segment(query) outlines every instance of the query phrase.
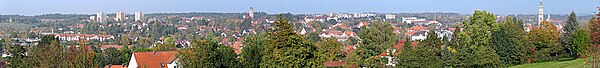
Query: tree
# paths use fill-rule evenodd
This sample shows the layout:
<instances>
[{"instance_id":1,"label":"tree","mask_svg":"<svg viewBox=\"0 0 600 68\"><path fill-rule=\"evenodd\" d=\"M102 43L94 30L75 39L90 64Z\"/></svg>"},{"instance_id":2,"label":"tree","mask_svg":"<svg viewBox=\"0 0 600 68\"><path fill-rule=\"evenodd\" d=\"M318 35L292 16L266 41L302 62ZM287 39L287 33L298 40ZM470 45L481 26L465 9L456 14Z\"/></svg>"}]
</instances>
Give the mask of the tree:
<instances>
[{"instance_id":1,"label":"tree","mask_svg":"<svg viewBox=\"0 0 600 68\"><path fill-rule=\"evenodd\" d=\"M311 42L316 42L320 41L321 37L320 39L319 34L318 32L309 32L305 34L305 39Z\"/></svg>"},{"instance_id":2,"label":"tree","mask_svg":"<svg viewBox=\"0 0 600 68\"><path fill-rule=\"evenodd\" d=\"M589 33L590 39L590 43L594 45L599 45L600 43L600 20L597 18L593 18L591 19L590 19L589 23L588 21L587 29ZM599 13L598 15L600 15Z\"/></svg>"},{"instance_id":3,"label":"tree","mask_svg":"<svg viewBox=\"0 0 600 68\"><path fill-rule=\"evenodd\" d=\"M573 42L572 43L572 48L575 52L576 54L577 52L577 57L579 57L586 56L586 55L588 51L588 50L583 49L586 47L589 47L588 41L590 40L589 35L587 31L583 29L580 29L576 30L576 31L572 33Z\"/></svg>"},{"instance_id":4,"label":"tree","mask_svg":"<svg viewBox=\"0 0 600 68\"><path fill-rule=\"evenodd\" d=\"M96 61L93 61L94 57L93 59L94 52L86 50L85 51L83 47L79 47L77 52L73 53L75 56L72 58L68 60L70 60L69 63L70 63L69 67L74 68L89 68L100 67L104 65L100 65L96 63L93 63Z\"/></svg>"},{"instance_id":5,"label":"tree","mask_svg":"<svg viewBox=\"0 0 600 68\"><path fill-rule=\"evenodd\" d=\"M65 52L62 46L58 44L58 40L56 37L55 39L53 35L47 35L42 37L39 45L34 47L33 47L31 55L33 61L34 60L35 60L33 64L34 67L47 68L56 68L67 67L66 58Z\"/></svg>"},{"instance_id":6,"label":"tree","mask_svg":"<svg viewBox=\"0 0 600 68\"><path fill-rule=\"evenodd\" d=\"M103 64L101 65L114 64L122 64L120 63L121 61L121 56L122 58L121 54L118 49L117 49L113 47L109 48L108 48L103 51L103 54L106 56L104 57L107 62L107 64Z\"/></svg>"},{"instance_id":7,"label":"tree","mask_svg":"<svg viewBox=\"0 0 600 68\"><path fill-rule=\"evenodd\" d=\"M123 47L119 49L120 55L122 57L119 57L121 61L119 62L122 64L128 64L131 58L132 52L132 50L128 47L130 46L124 45L123 46Z\"/></svg>"},{"instance_id":8,"label":"tree","mask_svg":"<svg viewBox=\"0 0 600 68\"><path fill-rule=\"evenodd\" d=\"M441 49L442 45L444 45L441 38L439 38L435 30L436 29L432 29L431 31L430 29L425 40L421 41L422 45L423 46L437 48L439 50L440 47Z\"/></svg>"},{"instance_id":9,"label":"tree","mask_svg":"<svg viewBox=\"0 0 600 68\"><path fill-rule=\"evenodd\" d=\"M560 46L560 43L558 43L559 39L558 40L559 33L556 26L553 24L547 21L543 21L539 27L532 29L528 34L529 38L529 44L534 47L534 54L535 58L538 58L540 62L541 61L556 60L560 53L564 48L565 47Z\"/></svg>"},{"instance_id":10,"label":"tree","mask_svg":"<svg viewBox=\"0 0 600 68\"><path fill-rule=\"evenodd\" d=\"M572 49L573 45L573 37L571 36L573 32L577 30L578 24L577 19L575 18L577 18L574 12L571 12L567 18L566 24L565 25L562 31L564 31L565 32L561 34L559 39L561 44L564 48L566 52L567 53L572 57L576 58L577 54L576 54L577 52L576 51Z\"/></svg>"},{"instance_id":11,"label":"tree","mask_svg":"<svg viewBox=\"0 0 600 68\"><path fill-rule=\"evenodd\" d=\"M490 42L492 37L493 31L498 29L498 24L494 21L496 21L496 19L495 15L486 11L480 11L478 10L473 13L473 15L469 16L468 20L463 21L463 26L464 30L463 30L459 33L460 40L458 44L459 56L463 56L465 57L458 58L460 62L465 64L456 64L457 66L462 67L498 67L499 61L498 55L497 55L495 50L491 48L491 44L488 42Z\"/></svg>"},{"instance_id":12,"label":"tree","mask_svg":"<svg viewBox=\"0 0 600 68\"><path fill-rule=\"evenodd\" d=\"M120 40L119 38L120 42L119 40L120 44L125 45L129 45L130 44L129 37L126 35L121 35Z\"/></svg>"},{"instance_id":13,"label":"tree","mask_svg":"<svg viewBox=\"0 0 600 68\"><path fill-rule=\"evenodd\" d=\"M442 63L445 62L442 60L441 49L444 44L442 43L442 39L440 39L435 31L436 30L430 30L427 35L426 39L420 42L421 44L415 48L405 48L401 54L397 57L398 59L398 63L397 65L401 67L421 68L440 68L446 66ZM409 42L404 42L407 43L411 43ZM404 45L407 46L409 45Z\"/></svg>"},{"instance_id":14,"label":"tree","mask_svg":"<svg viewBox=\"0 0 600 68\"><path fill-rule=\"evenodd\" d=\"M11 63L12 64L8 64L7 67L12 68L32 68L33 65L32 64L30 56L27 56L27 49L22 46L18 45L5 45L5 49L6 47L8 51L11 56L5 57L7 58L6 61Z\"/></svg>"},{"instance_id":15,"label":"tree","mask_svg":"<svg viewBox=\"0 0 600 68\"><path fill-rule=\"evenodd\" d=\"M163 43L164 44L157 44L156 47L153 48L154 51L167 51L174 50L176 49L176 45L175 44L176 40L175 38L171 36L168 36L164 38Z\"/></svg>"},{"instance_id":16,"label":"tree","mask_svg":"<svg viewBox=\"0 0 600 68\"><path fill-rule=\"evenodd\" d=\"M219 44L215 41L211 40L195 40L192 45L192 48L188 49L185 49L178 51L179 53L177 57L181 60L178 64L181 64L182 67L199 68L205 67L208 68L229 68L233 67L238 66L239 62L235 59L237 55L233 52L233 48L225 46L221 44Z\"/></svg>"},{"instance_id":17,"label":"tree","mask_svg":"<svg viewBox=\"0 0 600 68\"><path fill-rule=\"evenodd\" d=\"M434 50L437 48L425 46L419 46L415 48L411 48L405 49L403 50L402 54L400 54L398 58L398 62L397 66L401 67L416 68L442 68L444 65L442 59L439 55L440 54L440 50Z\"/></svg>"},{"instance_id":18,"label":"tree","mask_svg":"<svg viewBox=\"0 0 600 68\"><path fill-rule=\"evenodd\" d=\"M265 55L262 58L263 62L261 63L261 67L319 67L323 66L322 64L323 60L318 60L321 58L319 57L318 56L317 47L313 44L303 39L303 36L297 34L293 32L294 28L290 25L289 24L289 20L282 15L280 15L278 19L275 23L275 26L273 30L269 33L268 37L270 40L269 44L265 47L262 53Z\"/></svg>"},{"instance_id":19,"label":"tree","mask_svg":"<svg viewBox=\"0 0 600 68\"><path fill-rule=\"evenodd\" d=\"M518 26L523 26L518 24L519 21L509 16L506 19L500 26L499 30L493 31L491 44L492 44L492 46L496 51L496 52L500 57L501 62L506 66L514 65L519 64L525 61L525 56L527 48L526 49L525 43L523 39L524 33L523 29Z\"/></svg>"},{"instance_id":20,"label":"tree","mask_svg":"<svg viewBox=\"0 0 600 68\"><path fill-rule=\"evenodd\" d=\"M358 50L358 55L362 57L360 58L365 60L358 63L360 64L358 65L363 66L372 67L377 65L379 60L382 60L379 56L379 54L383 53L386 49L390 48L396 40L395 35L392 31L393 27L388 23L380 22L382 21L378 21L372 24L374 25L370 27L363 26L365 27L361 27L361 31L359 33L359 38L361 39L361 43L359 44L362 46L357 47L359 51Z\"/></svg>"},{"instance_id":21,"label":"tree","mask_svg":"<svg viewBox=\"0 0 600 68\"><path fill-rule=\"evenodd\" d=\"M320 44L317 44L317 49L320 50L318 51L324 55L320 57L324 57L324 61L331 61L340 60L342 53L343 44L339 42L335 39L331 38L326 38L328 39L321 39L323 40L318 43Z\"/></svg>"},{"instance_id":22,"label":"tree","mask_svg":"<svg viewBox=\"0 0 600 68\"><path fill-rule=\"evenodd\" d=\"M242 51L242 52L240 55L240 60L244 67L251 68L258 68L260 67L260 63L263 61L261 57L264 55L262 52L264 49L265 45L268 45L269 40L266 36L266 33L260 33L258 34L252 34L244 37L244 41L242 42L244 45Z\"/></svg>"}]
</instances>

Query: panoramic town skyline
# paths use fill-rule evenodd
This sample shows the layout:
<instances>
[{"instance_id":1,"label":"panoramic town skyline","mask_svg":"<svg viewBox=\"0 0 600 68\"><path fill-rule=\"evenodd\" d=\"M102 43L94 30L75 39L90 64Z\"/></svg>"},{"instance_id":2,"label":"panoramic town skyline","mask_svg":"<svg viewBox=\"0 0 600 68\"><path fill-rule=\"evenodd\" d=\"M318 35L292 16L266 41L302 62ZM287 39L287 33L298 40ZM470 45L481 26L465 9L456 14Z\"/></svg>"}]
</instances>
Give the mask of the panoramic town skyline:
<instances>
[{"instance_id":1,"label":"panoramic town skyline","mask_svg":"<svg viewBox=\"0 0 600 68\"><path fill-rule=\"evenodd\" d=\"M479 0L462 0L458 1L436 0L402 0L386 1L382 0L368 1L349 0L345 1L337 0L320 1L314 0L290 1L264 0L246 0L242 1L222 0L217 1L201 0L164 1L156 0L131 0L127 1L113 0L92 0L88 1L66 0L60 0L46 1L42 0L30 1L8 0L0 0L0 14L5 15L13 14L26 15L35 15L61 13L62 14L91 14L101 12L114 13L120 11L128 13L132 13L136 11L143 11L149 13L176 13L199 12L232 13L248 12L249 7L253 7L257 12L276 13L286 13L288 12L298 14L314 14L337 13L363 13L367 12L384 13L418 13L435 12L454 13L469 14L475 10L486 10L500 15L513 14L537 14L538 0L499 0L495 1ZM600 5L599 0L580 0L576 1L560 0L544 0L545 14L567 14L572 11L574 11L578 14L583 15L590 15L597 11L589 8L594 8L598 5Z\"/></svg>"}]
</instances>

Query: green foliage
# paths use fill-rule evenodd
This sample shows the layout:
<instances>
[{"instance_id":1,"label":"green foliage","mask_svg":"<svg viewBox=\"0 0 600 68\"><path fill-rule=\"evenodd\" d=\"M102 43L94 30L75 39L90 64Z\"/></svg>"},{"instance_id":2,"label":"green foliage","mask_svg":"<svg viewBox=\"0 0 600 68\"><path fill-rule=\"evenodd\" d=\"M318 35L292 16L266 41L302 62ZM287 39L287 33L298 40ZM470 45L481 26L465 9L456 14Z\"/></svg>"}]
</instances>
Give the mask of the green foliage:
<instances>
[{"instance_id":1,"label":"green foliage","mask_svg":"<svg viewBox=\"0 0 600 68\"><path fill-rule=\"evenodd\" d=\"M32 68L33 66L33 62L29 55L28 57L26 54L27 49L22 46L18 45L6 45L3 47L7 48L8 52L12 55L8 57L6 57L6 61L12 63L7 65L8 68Z\"/></svg>"},{"instance_id":2,"label":"green foliage","mask_svg":"<svg viewBox=\"0 0 600 68\"><path fill-rule=\"evenodd\" d=\"M412 48L408 48L404 49L402 53L396 58L398 58L398 62L397 66L401 67L416 68L441 68L445 66L441 56L441 50L438 48L426 46L418 46L420 47Z\"/></svg>"},{"instance_id":3,"label":"green foliage","mask_svg":"<svg viewBox=\"0 0 600 68\"><path fill-rule=\"evenodd\" d=\"M27 55L31 55L32 58L31 59L36 61L31 65L35 67L46 68L57 68L66 67L67 65L68 64L64 62L67 62L66 54L62 46L59 45L58 40L56 37L55 39L53 35L45 35L47 36L43 36L41 42L40 40L40 44L32 49L32 53Z\"/></svg>"},{"instance_id":4,"label":"green foliage","mask_svg":"<svg viewBox=\"0 0 600 68\"><path fill-rule=\"evenodd\" d=\"M319 33L317 32L307 32L305 35L305 40L307 40L311 42L317 42L321 40L320 36L319 38Z\"/></svg>"},{"instance_id":5,"label":"green foliage","mask_svg":"<svg viewBox=\"0 0 600 68\"><path fill-rule=\"evenodd\" d=\"M179 64L183 67L198 68L229 68L237 66L239 66L239 62L236 60L237 54L233 53L233 48L229 47L219 44L215 41L211 40L195 40L192 45L192 48L188 49L180 50L178 56L179 60L180 60L178 64Z\"/></svg>"},{"instance_id":6,"label":"green foliage","mask_svg":"<svg viewBox=\"0 0 600 68\"><path fill-rule=\"evenodd\" d=\"M117 49L113 47L109 48L108 48L103 51L103 54L106 56L104 57L107 63L108 64L103 64L101 65L114 64L121 64L120 61L121 63L121 58L120 60L121 54L118 49Z\"/></svg>"},{"instance_id":7,"label":"green foliage","mask_svg":"<svg viewBox=\"0 0 600 68\"><path fill-rule=\"evenodd\" d=\"M457 42L459 42L458 45L458 49L459 53L458 56L464 56L462 57L456 58L454 59L458 59L459 64L452 64L450 65L455 65L458 67L498 67L499 63L500 62L499 57L496 53L496 52L492 47L490 42L492 41L492 37L493 31L498 29L498 24L494 21L496 21L496 19L495 15L486 11L474 11L476 12L468 18L470 19L463 21L463 26L464 30L459 32L458 38L461 40Z\"/></svg>"},{"instance_id":8,"label":"green foliage","mask_svg":"<svg viewBox=\"0 0 600 68\"><path fill-rule=\"evenodd\" d=\"M157 44L155 48L154 46L153 49L155 51L169 51L174 50L176 49L176 45L175 44L176 40L175 38L171 36L168 36L164 38L163 43L164 44Z\"/></svg>"},{"instance_id":9,"label":"green foliage","mask_svg":"<svg viewBox=\"0 0 600 68\"><path fill-rule=\"evenodd\" d=\"M517 21L515 18L509 17L507 17L507 19L500 26L499 30L494 31L492 35L492 41L490 42L498 55L500 56L501 63L507 66L513 65L520 64L524 62L526 58L525 57L527 46L525 46L524 33L523 29L518 26L523 26L518 24L521 21Z\"/></svg>"},{"instance_id":10,"label":"green foliage","mask_svg":"<svg viewBox=\"0 0 600 68\"><path fill-rule=\"evenodd\" d=\"M318 43L320 44L317 44L317 50L319 50L320 54L322 54L323 55L319 57L324 57L324 61L330 61L341 60L342 56L340 56L344 53L342 52L343 50L343 44L339 42L335 39L331 38L326 38L328 39L321 39L323 40Z\"/></svg>"},{"instance_id":11,"label":"green foliage","mask_svg":"<svg viewBox=\"0 0 600 68\"><path fill-rule=\"evenodd\" d=\"M576 31L578 27L578 23L576 18L577 18L574 12L571 12L567 18L566 24L565 24L563 29L561 30L565 32L561 34L560 35L560 42L563 47L564 47L564 51L570 55L570 57L576 58L577 57L576 50L572 49L573 48L573 44L574 40L572 39L574 39L572 35L574 31Z\"/></svg>"},{"instance_id":12,"label":"green foliage","mask_svg":"<svg viewBox=\"0 0 600 68\"><path fill-rule=\"evenodd\" d=\"M395 37L396 34L392 33L393 28L389 23L385 23L380 21L372 23L374 25L370 27L361 27L361 31L359 33L359 37L361 40L360 46L356 48L359 50L358 55L362 57L360 58L366 60L364 61L359 62L360 67L361 66L373 67L376 66L383 66L381 65L377 65L380 59L376 58L387 49L390 48L397 39Z\"/></svg>"},{"instance_id":13,"label":"green foliage","mask_svg":"<svg viewBox=\"0 0 600 68\"><path fill-rule=\"evenodd\" d=\"M530 45L534 47L534 54L530 56L532 56L532 58L536 58L536 60L542 61L546 61L555 60L559 59L560 53L562 50L563 52L564 47L560 46L559 40L558 39L559 33L556 26L553 24L547 21L543 21L541 25L537 28L532 29L529 33L528 31L529 42L529 46Z\"/></svg>"},{"instance_id":14,"label":"green foliage","mask_svg":"<svg viewBox=\"0 0 600 68\"><path fill-rule=\"evenodd\" d=\"M154 51L152 49L144 48L136 48L132 51L135 52L149 52Z\"/></svg>"},{"instance_id":15,"label":"green foliage","mask_svg":"<svg viewBox=\"0 0 600 68\"><path fill-rule=\"evenodd\" d=\"M132 52L132 51L129 47L125 45L126 46L124 46L120 49L119 50L121 56L119 57L120 59L120 63L123 64L128 64L131 58Z\"/></svg>"},{"instance_id":16,"label":"green foliage","mask_svg":"<svg viewBox=\"0 0 600 68\"><path fill-rule=\"evenodd\" d=\"M489 46L490 44L488 43L492 37L492 31L497 29L497 26L496 19L495 15L486 11L474 11L476 12L472 14L474 15L469 16L469 19L462 24L464 24L462 28L464 28L464 30L460 33L462 42L465 46Z\"/></svg>"},{"instance_id":17,"label":"green foliage","mask_svg":"<svg viewBox=\"0 0 600 68\"><path fill-rule=\"evenodd\" d=\"M293 32L294 28L290 25L289 24L289 20L285 18L284 19L284 15L280 15L278 20L275 22L275 26L273 31L272 29L267 38L271 38L269 43L264 49L262 53L265 55L262 58L263 62L261 63L261 67L319 67L323 66L322 64L323 60L320 60L319 61L320 57L318 57L317 47L311 43L303 39L303 36L297 34Z\"/></svg>"},{"instance_id":18,"label":"green foliage","mask_svg":"<svg viewBox=\"0 0 600 68\"><path fill-rule=\"evenodd\" d=\"M257 35L256 34L252 34L244 37L244 41L242 42L244 45L242 51L243 51L240 55L240 62L247 68L258 68L260 67L260 63L263 61L261 57L265 54L261 53L263 52L265 45L269 45L266 43L269 43L269 39L267 38L265 33L261 33Z\"/></svg>"},{"instance_id":19,"label":"green foliage","mask_svg":"<svg viewBox=\"0 0 600 68\"><path fill-rule=\"evenodd\" d=\"M572 49L577 53L577 57L586 56L586 55L588 51L588 50L583 49L586 47L590 47L587 45L591 45L587 42L590 40L589 35L587 31L583 29L579 29L577 30L573 33L572 34L573 41L571 50Z\"/></svg>"}]
</instances>

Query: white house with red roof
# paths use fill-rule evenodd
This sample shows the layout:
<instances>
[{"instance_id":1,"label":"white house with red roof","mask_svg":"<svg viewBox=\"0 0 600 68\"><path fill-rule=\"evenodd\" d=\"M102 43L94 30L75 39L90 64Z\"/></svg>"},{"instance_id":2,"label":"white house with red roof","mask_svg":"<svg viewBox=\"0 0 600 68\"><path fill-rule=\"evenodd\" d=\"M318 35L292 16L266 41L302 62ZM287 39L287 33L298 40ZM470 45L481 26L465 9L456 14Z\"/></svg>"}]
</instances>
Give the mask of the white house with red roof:
<instances>
[{"instance_id":1,"label":"white house with red roof","mask_svg":"<svg viewBox=\"0 0 600 68\"><path fill-rule=\"evenodd\" d=\"M174 51L162 51L158 52L136 52L132 53L132 56L128 65L128 68L181 68L177 63L176 52Z\"/></svg>"}]
</instances>

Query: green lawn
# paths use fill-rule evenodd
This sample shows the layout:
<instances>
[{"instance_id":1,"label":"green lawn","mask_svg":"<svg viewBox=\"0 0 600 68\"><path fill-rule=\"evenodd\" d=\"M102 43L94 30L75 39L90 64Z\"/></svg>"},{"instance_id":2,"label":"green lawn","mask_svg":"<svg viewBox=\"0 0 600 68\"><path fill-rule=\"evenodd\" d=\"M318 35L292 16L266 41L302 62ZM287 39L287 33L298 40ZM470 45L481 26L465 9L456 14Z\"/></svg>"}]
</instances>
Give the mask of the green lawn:
<instances>
[{"instance_id":1,"label":"green lawn","mask_svg":"<svg viewBox=\"0 0 600 68\"><path fill-rule=\"evenodd\" d=\"M575 59L577 60L563 61L557 61L547 62L539 63L525 64L508 67L511 68L583 68L583 67L585 60L586 59Z\"/></svg>"}]
</instances>

